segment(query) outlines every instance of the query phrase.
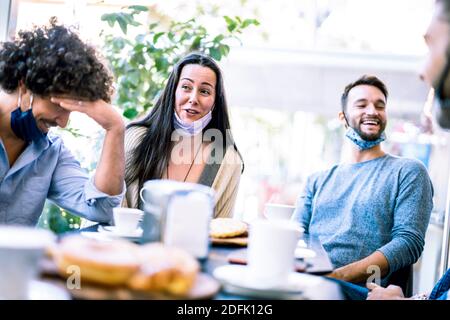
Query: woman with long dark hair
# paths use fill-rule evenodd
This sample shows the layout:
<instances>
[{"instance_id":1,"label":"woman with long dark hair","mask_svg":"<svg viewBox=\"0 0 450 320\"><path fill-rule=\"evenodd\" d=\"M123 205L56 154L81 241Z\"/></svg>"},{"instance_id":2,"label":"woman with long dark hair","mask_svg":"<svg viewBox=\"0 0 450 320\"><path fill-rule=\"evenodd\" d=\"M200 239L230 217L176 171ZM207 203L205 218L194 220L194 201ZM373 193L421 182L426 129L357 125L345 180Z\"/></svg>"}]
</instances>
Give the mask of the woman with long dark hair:
<instances>
[{"instance_id":1,"label":"woman with long dark hair","mask_svg":"<svg viewBox=\"0 0 450 320\"><path fill-rule=\"evenodd\" d=\"M126 155L126 178L127 189L125 207L141 207L139 192L145 181L152 179L170 179L178 181L197 183L212 187L216 192L214 217L231 217L240 178L243 167L243 161L231 134L228 111L221 70L211 57L198 53L191 53L179 61L170 75L166 86L153 109L144 119L128 125L125 141Z\"/></svg>"}]
</instances>

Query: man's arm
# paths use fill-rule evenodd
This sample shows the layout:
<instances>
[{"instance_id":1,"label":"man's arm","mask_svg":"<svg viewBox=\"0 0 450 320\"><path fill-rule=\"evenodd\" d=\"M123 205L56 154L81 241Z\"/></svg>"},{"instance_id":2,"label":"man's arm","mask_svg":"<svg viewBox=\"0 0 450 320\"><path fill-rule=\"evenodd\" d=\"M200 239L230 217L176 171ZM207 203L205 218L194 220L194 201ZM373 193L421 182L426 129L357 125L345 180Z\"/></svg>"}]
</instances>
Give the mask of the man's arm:
<instances>
[{"instance_id":1,"label":"man's arm","mask_svg":"<svg viewBox=\"0 0 450 320\"><path fill-rule=\"evenodd\" d=\"M312 204L315 192L315 183L316 179L311 175L307 180L305 187L298 199L296 205L296 209L291 219L293 221L297 222L304 228L304 232L307 233L309 232L309 225L311 220L312 212Z\"/></svg>"},{"instance_id":2,"label":"man's arm","mask_svg":"<svg viewBox=\"0 0 450 320\"><path fill-rule=\"evenodd\" d=\"M97 166L94 181L95 187L100 191L109 195L118 195L123 191L124 183L125 162L124 147L124 135L125 129L123 120L119 113L109 104L104 101L100 100L92 102L86 101L82 101L52 97L52 102L58 104L63 108L69 111L75 111L83 113L90 117L101 126L106 132L101 155L100 160Z\"/></svg>"},{"instance_id":3,"label":"man's arm","mask_svg":"<svg viewBox=\"0 0 450 320\"><path fill-rule=\"evenodd\" d=\"M339 268L335 270L326 276L349 282L356 283L361 283L366 281L368 277L372 275L376 272L379 272L379 275L382 279L389 271L389 265L387 259L380 251L376 251L365 258Z\"/></svg>"},{"instance_id":4,"label":"man's arm","mask_svg":"<svg viewBox=\"0 0 450 320\"><path fill-rule=\"evenodd\" d=\"M109 129L107 129L103 145L101 156L95 172L95 186L101 191L110 195L116 195L121 193L124 186L125 158L124 155L124 127L122 121L122 126L118 125L119 126Z\"/></svg>"}]
</instances>

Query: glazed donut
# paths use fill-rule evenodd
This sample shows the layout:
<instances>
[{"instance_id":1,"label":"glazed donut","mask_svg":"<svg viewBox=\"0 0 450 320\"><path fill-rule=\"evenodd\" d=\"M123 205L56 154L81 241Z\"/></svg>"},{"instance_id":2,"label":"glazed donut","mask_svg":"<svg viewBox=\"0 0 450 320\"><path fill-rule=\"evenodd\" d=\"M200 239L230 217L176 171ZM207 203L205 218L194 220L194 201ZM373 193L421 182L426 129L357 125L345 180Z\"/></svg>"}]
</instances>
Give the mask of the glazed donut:
<instances>
[{"instance_id":1,"label":"glazed donut","mask_svg":"<svg viewBox=\"0 0 450 320\"><path fill-rule=\"evenodd\" d=\"M130 277L139 270L140 264L137 252L140 247L130 242L118 240L107 242L103 242L77 235L64 237L56 250L55 248L52 253L60 274L64 277L69 277L68 271L70 266L78 266L80 271L81 280L97 283L110 286L114 286L126 284Z\"/></svg>"},{"instance_id":2,"label":"glazed donut","mask_svg":"<svg viewBox=\"0 0 450 320\"><path fill-rule=\"evenodd\" d=\"M183 250L178 248L165 246L160 243L151 243L143 246L139 248L139 258L141 263L141 267L137 273L132 277L128 283L129 287L137 290L152 291L163 291L174 295L183 296L191 289L195 281L200 268L199 264L196 259Z\"/></svg>"}]
</instances>

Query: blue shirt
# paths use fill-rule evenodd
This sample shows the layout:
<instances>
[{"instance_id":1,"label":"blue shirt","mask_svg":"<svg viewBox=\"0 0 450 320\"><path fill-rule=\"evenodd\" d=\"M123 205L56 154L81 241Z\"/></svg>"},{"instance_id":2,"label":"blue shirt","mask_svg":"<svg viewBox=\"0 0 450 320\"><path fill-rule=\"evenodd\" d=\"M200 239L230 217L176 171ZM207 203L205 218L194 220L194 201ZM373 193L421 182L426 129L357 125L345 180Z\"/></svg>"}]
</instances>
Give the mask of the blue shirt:
<instances>
[{"instance_id":1,"label":"blue shirt","mask_svg":"<svg viewBox=\"0 0 450 320\"><path fill-rule=\"evenodd\" d=\"M450 294L449 296L450 290L450 270L449 268L435 286L432 291L429 297L430 300L446 300L450 299Z\"/></svg>"},{"instance_id":2,"label":"blue shirt","mask_svg":"<svg viewBox=\"0 0 450 320\"><path fill-rule=\"evenodd\" d=\"M93 178L89 178L87 173L64 145L60 137L52 135L33 143L29 144L11 168L2 140L0 150L0 224L36 225L41 214L47 198L59 206L75 214L93 221L108 222L112 221L112 208L120 205L121 200L124 193L114 196L110 196L98 190L93 183Z\"/></svg>"},{"instance_id":3,"label":"blue shirt","mask_svg":"<svg viewBox=\"0 0 450 320\"><path fill-rule=\"evenodd\" d=\"M315 174L308 178L305 189L299 198L294 216L305 228L305 232L319 237L335 267L340 267L362 259L378 250L383 253L389 263L390 273L416 262L423 251L425 234L433 205L432 201L433 191L432 184L426 169L420 161L386 155L369 161L359 163L335 165L329 170Z\"/></svg>"}]
</instances>

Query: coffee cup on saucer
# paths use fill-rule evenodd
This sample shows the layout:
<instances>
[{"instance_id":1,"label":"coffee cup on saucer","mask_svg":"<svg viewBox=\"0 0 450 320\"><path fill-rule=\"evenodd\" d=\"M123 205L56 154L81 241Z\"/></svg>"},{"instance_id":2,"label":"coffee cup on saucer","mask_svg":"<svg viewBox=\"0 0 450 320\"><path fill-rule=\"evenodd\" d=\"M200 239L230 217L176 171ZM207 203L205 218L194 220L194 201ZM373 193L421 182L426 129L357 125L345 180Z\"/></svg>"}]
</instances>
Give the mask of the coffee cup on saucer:
<instances>
[{"instance_id":1,"label":"coffee cup on saucer","mask_svg":"<svg viewBox=\"0 0 450 320\"><path fill-rule=\"evenodd\" d=\"M282 204L270 203L266 203L265 206L264 216L268 219L271 220L290 220L294 212L296 207L294 206Z\"/></svg>"},{"instance_id":2,"label":"coffee cup on saucer","mask_svg":"<svg viewBox=\"0 0 450 320\"><path fill-rule=\"evenodd\" d=\"M143 215L143 211L138 209L132 208L127 208L119 207L117 208L113 208L114 228L114 233L121 235L132 235L136 234L141 220Z\"/></svg>"}]
</instances>

